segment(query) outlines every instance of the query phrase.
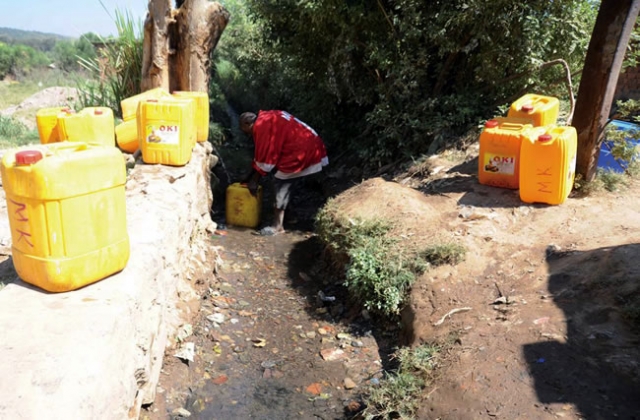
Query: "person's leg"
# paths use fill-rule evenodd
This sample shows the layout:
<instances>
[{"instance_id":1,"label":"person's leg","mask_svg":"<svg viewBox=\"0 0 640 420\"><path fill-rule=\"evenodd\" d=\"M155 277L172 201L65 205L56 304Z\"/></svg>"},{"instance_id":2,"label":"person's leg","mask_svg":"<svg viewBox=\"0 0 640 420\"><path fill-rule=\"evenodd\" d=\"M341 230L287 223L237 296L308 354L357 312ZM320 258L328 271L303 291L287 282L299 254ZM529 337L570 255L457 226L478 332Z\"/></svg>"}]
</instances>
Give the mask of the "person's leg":
<instances>
[{"instance_id":1,"label":"person's leg","mask_svg":"<svg viewBox=\"0 0 640 420\"><path fill-rule=\"evenodd\" d=\"M295 179L279 179L275 178L274 181L275 196L274 211L274 218L272 226L276 233L284 232L284 228L283 224L285 211L290 201L292 188L295 181Z\"/></svg>"}]
</instances>

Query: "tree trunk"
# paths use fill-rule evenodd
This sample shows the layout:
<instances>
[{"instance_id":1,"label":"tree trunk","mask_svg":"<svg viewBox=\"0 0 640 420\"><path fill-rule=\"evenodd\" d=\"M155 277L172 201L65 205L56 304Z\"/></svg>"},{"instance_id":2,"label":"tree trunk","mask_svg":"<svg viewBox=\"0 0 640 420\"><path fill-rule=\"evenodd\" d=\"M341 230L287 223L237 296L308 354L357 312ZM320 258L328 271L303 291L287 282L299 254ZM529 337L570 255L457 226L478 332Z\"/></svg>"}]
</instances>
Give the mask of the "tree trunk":
<instances>
[{"instance_id":1,"label":"tree trunk","mask_svg":"<svg viewBox=\"0 0 640 420\"><path fill-rule=\"evenodd\" d=\"M585 180L592 181L595 175L604 128L608 120L618 79L628 42L640 8L640 0L602 0L588 49L577 99L573 124L578 134L578 149L576 167L576 172L582 175Z\"/></svg>"},{"instance_id":2,"label":"tree trunk","mask_svg":"<svg viewBox=\"0 0 640 420\"><path fill-rule=\"evenodd\" d=\"M155 87L163 87L168 90L169 86L169 24L172 23L171 10L171 0L149 0L148 7L148 12L144 24L143 55L141 88L142 92Z\"/></svg>"},{"instance_id":3,"label":"tree trunk","mask_svg":"<svg viewBox=\"0 0 640 420\"><path fill-rule=\"evenodd\" d=\"M229 20L229 13L219 3L206 0L188 0L177 2L178 8L172 10L170 0L149 0L149 11L145 23L142 82L141 87L143 91L156 87L163 87L170 91L182 90L208 92L210 58Z\"/></svg>"}]
</instances>

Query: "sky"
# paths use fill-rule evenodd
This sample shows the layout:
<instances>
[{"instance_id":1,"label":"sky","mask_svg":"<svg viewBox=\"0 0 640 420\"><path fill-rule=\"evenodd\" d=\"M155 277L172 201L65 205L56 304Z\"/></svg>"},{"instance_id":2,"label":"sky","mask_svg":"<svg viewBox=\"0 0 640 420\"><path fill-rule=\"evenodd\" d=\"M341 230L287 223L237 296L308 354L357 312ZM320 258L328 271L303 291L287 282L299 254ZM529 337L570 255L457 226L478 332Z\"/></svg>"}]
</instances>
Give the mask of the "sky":
<instances>
[{"instance_id":1,"label":"sky","mask_svg":"<svg viewBox=\"0 0 640 420\"><path fill-rule=\"evenodd\" d=\"M9 0L3 0L0 16L0 27L36 31L74 37L90 32L103 36L116 35L117 33L114 21L116 8L122 12L129 12L133 19L143 21L147 11L148 0Z\"/></svg>"}]
</instances>

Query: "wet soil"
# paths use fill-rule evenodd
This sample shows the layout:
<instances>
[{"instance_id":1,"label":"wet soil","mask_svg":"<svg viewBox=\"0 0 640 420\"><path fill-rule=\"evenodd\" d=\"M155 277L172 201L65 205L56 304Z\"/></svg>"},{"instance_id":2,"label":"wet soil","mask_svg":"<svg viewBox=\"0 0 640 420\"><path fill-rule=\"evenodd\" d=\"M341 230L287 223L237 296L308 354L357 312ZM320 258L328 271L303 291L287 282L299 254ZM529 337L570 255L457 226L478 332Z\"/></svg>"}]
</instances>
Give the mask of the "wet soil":
<instances>
[{"instance_id":1,"label":"wet soil","mask_svg":"<svg viewBox=\"0 0 640 420\"><path fill-rule=\"evenodd\" d=\"M218 250L221 261L215 274L211 273L200 287L201 298L197 318L191 321L193 334L183 341L196 344L193 361L186 361L175 356L182 343L167 350L155 403L142 410L141 418L151 420L180 418L189 414L191 419L350 419L363 408L361 395L368 386L379 382L397 342L397 326L387 325L375 320L356 303L350 300L340 282L326 267L323 246L313 232L313 217L326 200L327 191L315 183L302 183L295 192L285 218L286 234L267 237L256 235L256 230L226 226L224 216L224 192L228 184L242 177L243 163L250 162L250 149L245 144L231 148L235 162L227 158L224 173L218 172L214 187L213 219L218 223L218 231L211 238L211 246ZM262 183L264 189L263 226L271 219L272 180L266 177Z\"/></svg>"},{"instance_id":2,"label":"wet soil","mask_svg":"<svg viewBox=\"0 0 640 420\"><path fill-rule=\"evenodd\" d=\"M312 419L339 419L351 417L361 407L359 393L368 384L380 378L383 356L389 352L388 348L380 349L372 323L364 317L357 306L349 306L343 291L329 280L322 278L321 249L315 236L302 232L293 232L269 238L256 237L249 231L229 229L226 235L217 237L215 241L223 246L222 256L224 263L217 276L217 284L212 286L203 297L200 315L194 327L194 336L188 340L196 344L195 362L186 364L169 355L159 387L164 388L165 410L152 418L166 418L178 408L184 408L196 419L282 419L289 418ZM175 378L182 380L186 388L176 387Z\"/></svg>"}]
</instances>

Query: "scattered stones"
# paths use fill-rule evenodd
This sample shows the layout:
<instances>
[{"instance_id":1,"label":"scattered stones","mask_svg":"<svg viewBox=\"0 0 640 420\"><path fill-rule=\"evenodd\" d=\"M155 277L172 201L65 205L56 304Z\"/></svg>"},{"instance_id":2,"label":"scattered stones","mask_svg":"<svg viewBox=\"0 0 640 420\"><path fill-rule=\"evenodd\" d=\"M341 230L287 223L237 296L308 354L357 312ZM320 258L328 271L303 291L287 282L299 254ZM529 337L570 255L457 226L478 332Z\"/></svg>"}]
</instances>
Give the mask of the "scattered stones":
<instances>
[{"instance_id":1,"label":"scattered stones","mask_svg":"<svg viewBox=\"0 0 640 420\"><path fill-rule=\"evenodd\" d=\"M327 330L324 328L318 328L317 332L322 336L324 336L328 334Z\"/></svg>"},{"instance_id":2,"label":"scattered stones","mask_svg":"<svg viewBox=\"0 0 640 420\"><path fill-rule=\"evenodd\" d=\"M351 342L351 346L357 348L364 347L364 343L362 341L358 340L355 340Z\"/></svg>"},{"instance_id":3,"label":"scattered stones","mask_svg":"<svg viewBox=\"0 0 640 420\"><path fill-rule=\"evenodd\" d=\"M300 335L304 338L314 339L316 337L316 333L317 332L311 331Z\"/></svg>"}]
</instances>

